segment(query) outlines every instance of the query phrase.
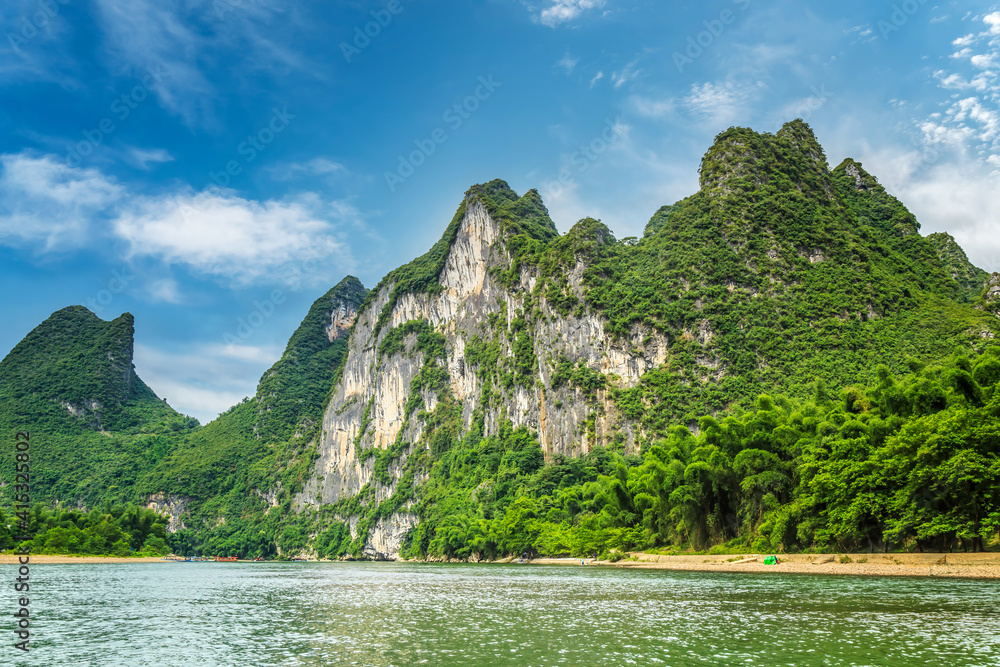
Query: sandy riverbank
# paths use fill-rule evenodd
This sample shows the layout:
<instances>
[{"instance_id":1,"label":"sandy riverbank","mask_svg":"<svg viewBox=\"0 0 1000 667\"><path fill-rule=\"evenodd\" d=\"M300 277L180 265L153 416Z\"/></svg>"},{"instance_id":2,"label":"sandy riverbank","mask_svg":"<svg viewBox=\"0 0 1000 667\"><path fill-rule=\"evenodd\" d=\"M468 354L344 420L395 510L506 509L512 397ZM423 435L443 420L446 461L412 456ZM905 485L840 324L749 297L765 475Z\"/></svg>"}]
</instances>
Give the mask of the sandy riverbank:
<instances>
[{"instance_id":1,"label":"sandy riverbank","mask_svg":"<svg viewBox=\"0 0 1000 667\"><path fill-rule=\"evenodd\" d=\"M85 556L59 555L30 555L30 564L105 564L134 563L160 563L167 562L158 557L135 557L131 558L125 557ZM0 565L17 564L19 557L15 555L0 554Z\"/></svg>"},{"instance_id":2,"label":"sandy riverbank","mask_svg":"<svg viewBox=\"0 0 1000 667\"><path fill-rule=\"evenodd\" d=\"M624 568L725 572L783 573L870 576L920 576L1000 579L1000 553L900 554L846 554L850 562L841 562L842 554L810 554L778 555L781 564L768 566L763 563L765 555L690 555L666 556L631 552L630 559L614 563L576 558L540 558L532 560L529 564L544 565L597 565Z\"/></svg>"}]
</instances>

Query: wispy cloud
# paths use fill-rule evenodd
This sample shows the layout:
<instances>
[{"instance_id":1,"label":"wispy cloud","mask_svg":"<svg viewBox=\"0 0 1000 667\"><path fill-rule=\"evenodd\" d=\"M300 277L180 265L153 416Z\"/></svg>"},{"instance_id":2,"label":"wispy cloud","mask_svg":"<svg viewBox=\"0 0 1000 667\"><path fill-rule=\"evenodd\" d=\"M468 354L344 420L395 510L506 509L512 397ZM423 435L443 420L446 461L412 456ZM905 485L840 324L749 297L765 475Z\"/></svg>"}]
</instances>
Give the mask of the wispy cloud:
<instances>
[{"instance_id":1,"label":"wispy cloud","mask_svg":"<svg viewBox=\"0 0 1000 667\"><path fill-rule=\"evenodd\" d=\"M702 84L693 84L689 95L684 98L683 103L694 115L702 117L717 125L726 124L747 116L747 109L752 102L756 101L767 87L764 82L742 83L732 81L706 82Z\"/></svg>"},{"instance_id":2,"label":"wispy cloud","mask_svg":"<svg viewBox=\"0 0 1000 667\"><path fill-rule=\"evenodd\" d=\"M556 68L564 70L567 74L571 74L574 70L579 62L579 58L573 58L568 52L555 64Z\"/></svg>"},{"instance_id":3,"label":"wispy cloud","mask_svg":"<svg viewBox=\"0 0 1000 667\"><path fill-rule=\"evenodd\" d=\"M304 162L297 162L281 164L267 169L274 181L289 181L304 178L316 177L323 178L333 178L347 175L349 171L345 165L336 161L320 157Z\"/></svg>"},{"instance_id":4,"label":"wispy cloud","mask_svg":"<svg viewBox=\"0 0 1000 667\"><path fill-rule=\"evenodd\" d=\"M611 81L614 88L620 88L628 83L637 79L642 75L642 71L638 67L640 60L639 58L628 63L620 70L613 72L611 76Z\"/></svg>"},{"instance_id":5,"label":"wispy cloud","mask_svg":"<svg viewBox=\"0 0 1000 667\"><path fill-rule=\"evenodd\" d=\"M863 24L852 27L845 32L853 38L853 43L865 43L874 41L878 39L873 28L870 24Z\"/></svg>"},{"instance_id":6,"label":"wispy cloud","mask_svg":"<svg viewBox=\"0 0 1000 667\"><path fill-rule=\"evenodd\" d=\"M0 155L0 243L7 245L40 245L42 250L62 250L85 242L92 223L108 207L119 201L124 195L124 189L95 169L70 168L55 157L23 153Z\"/></svg>"},{"instance_id":7,"label":"wispy cloud","mask_svg":"<svg viewBox=\"0 0 1000 667\"><path fill-rule=\"evenodd\" d=\"M282 10L280 5L258 0L94 0L95 10L109 64L113 69L141 72L151 67L165 73L155 92L161 106L182 119L189 127L214 125L217 87L205 72L204 63L216 59L220 52L239 52L241 66L236 72L258 71L284 72L291 68L303 68L306 64L294 51L274 37L278 27L275 18Z\"/></svg>"},{"instance_id":8,"label":"wispy cloud","mask_svg":"<svg viewBox=\"0 0 1000 667\"><path fill-rule=\"evenodd\" d=\"M281 357L282 350L276 346L228 345L220 343L200 343L182 351L158 348L137 343L135 347L135 365L140 376L161 398L165 398L179 412L193 416L206 423L254 392L262 371Z\"/></svg>"},{"instance_id":9,"label":"wispy cloud","mask_svg":"<svg viewBox=\"0 0 1000 667\"><path fill-rule=\"evenodd\" d=\"M602 9L606 4L605 0L555 0L551 5L536 14L536 20L545 25L553 28L563 24L571 22L577 19L586 12L596 9Z\"/></svg>"},{"instance_id":10,"label":"wispy cloud","mask_svg":"<svg viewBox=\"0 0 1000 667\"><path fill-rule=\"evenodd\" d=\"M171 0L156 2L152 0L94 0L99 23L103 30L109 55L120 65L141 71L154 66L165 73L155 92L163 107L180 116L189 125L203 125L215 119L211 100L216 91L197 64L205 40L191 25L181 20L179 3Z\"/></svg>"},{"instance_id":11,"label":"wispy cloud","mask_svg":"<svg viewBox=\"0 0 1000 667\"><path fill-rule=\"evenodd\" d=\"M75 69L75 63L65 49L66 36L70 33L72 25L65 15L63 3L54 2L50 5L39 0L4 0L3 8L0 12L0 82L35 81L57 81L65 87L72 87L71 78L66 72Z\"/></svg>"},{"instance_id":12,"label":"wispy cloud","mask_svg":"<svg viewBox=\"0 0 1000 667\"><path fill-rule=\"evenodd\" d=\"M169 152L163 149L145 149L133 147L127 150L125 154L125 160L129 163L143 170L148 170L157 164L169 162L174 159Z\"/></svg>"},{"instance_id":13,"label":"wispy cloud","mask_svg":"<svg viewBox=\"0 0 1000 667\"><path fill-rule=\"evenodd\" d=\"M95 168L69 167L55 156L24 153L0 156L0 244L11 246L34 246L41 252L82 248L112 241L125 242L127 259L152 258L168 266L180 266L238 287L256 283L321 284L353 269L354 263L341 230L362 231L367 227L359 211L347 201L326 201L312 193L281 200L256 201L240 197L229 190L212 189L198 193L186 188L155 195L136 194ZM163 284L154 296L171 301L170 284ZM302 269L319 261L327 270ZM332 170L334 163L323 163L313 169Z\"/></svg>"},{"instance_id":14,"label":"wispy cloud","mask_svg":"<svg viewBox=\"0 0 1000 667\"><path fill-rule=\"evenodd\" d=\"M630 104L633 110L638 114L647 118L662 119L673 113L676 109L676 105L673 99L654 99L635 95L630 98Z\"/></svg>"},{"instance_id":15,"label":"wispy cloud","mask_svg":"<svg viewBox=\"0 0 1000 667\"><path fill-rule=\"evenodd\" d=\"M157 302L177 304L182 302L183 299L178 282L172 278L165 278L150 282L146 288L146 296L153 302Z\"/></svg>"},{"instance_id":16,"label":"wispy cloud","mask_svg":"<svg viewBox=\"0 0 1000 667\"><path fill-rule=\"evenodd\" d=\"M197 195L186 193L136 199L113 223L115 235L129 243L129 257L140 256L157 258L170 265L183 265L199 273L223 278L238 286L264 282L299 282L303 276L299 267L305 258L321 258L335 268L334 274L347 273L353 266L350 251L339 238L330 218L357 217L357 212L342 204L335 208L313 196L289 200L260 202L244 199L228 191L216 190ZM322 280L331 278L323 271Z\"/></svg>"}]
</instances>

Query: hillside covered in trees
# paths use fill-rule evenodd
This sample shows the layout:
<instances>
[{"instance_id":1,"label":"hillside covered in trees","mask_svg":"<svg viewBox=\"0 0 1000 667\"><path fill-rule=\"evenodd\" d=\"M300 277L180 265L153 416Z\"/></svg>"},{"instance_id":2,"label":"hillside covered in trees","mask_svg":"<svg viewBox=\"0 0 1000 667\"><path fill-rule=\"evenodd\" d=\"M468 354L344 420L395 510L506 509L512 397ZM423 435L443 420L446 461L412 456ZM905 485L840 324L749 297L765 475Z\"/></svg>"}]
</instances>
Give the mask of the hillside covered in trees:
<instances>
[{"instance_id":1,"label":"hillside covered in trees","mask_svg":"<svg viewBox=\"0 0 1000 667\"><path fill-rule=\"evenodd\" d=\"M136 377L131 365L131 315L106 324L79 306L55 313L0 362L0 428L40 431L35 496L60 519L35 511L40 532L102 524L96 506L121 526L126 502L170 513L166 542L179 553L263 556L490 558L527 551L552 555L647 549L751 551L996 549L1000 533L1000 278L975 267L946 233L922 237L917 219L855 160L831 168L807 124L795 120L773 135L736 127L721 133L701 163L699 192L654 213L641 238L618 239L602 222L587 218L560 235L536 191L519 195L501 180L472 187L430 252L391 272L370 291L349 277L317 300L254 395L203 427L173 411ZM131 550L160 548L157 534L125 538ZM9 506L13 466L3 461L1 499Z\"/></svg>"}]
</instances>

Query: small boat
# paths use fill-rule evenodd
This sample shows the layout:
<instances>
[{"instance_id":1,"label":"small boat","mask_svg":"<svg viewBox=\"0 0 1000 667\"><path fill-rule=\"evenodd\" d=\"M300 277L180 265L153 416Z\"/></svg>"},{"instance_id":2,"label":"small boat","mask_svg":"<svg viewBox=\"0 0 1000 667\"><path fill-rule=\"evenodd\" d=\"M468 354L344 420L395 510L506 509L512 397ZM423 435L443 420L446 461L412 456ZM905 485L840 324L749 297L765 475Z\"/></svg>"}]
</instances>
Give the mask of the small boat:
<instances>
[{"instance_id":1,"label":"small boat","mask_svg":"<svg viewBox=\"0 0 1000 667\"><path fill-rule=\"evenodd\" d=\"M236 562L239 558L236 556L216 556L214 560L217 562Z\"/></svg>"}]
</instances>

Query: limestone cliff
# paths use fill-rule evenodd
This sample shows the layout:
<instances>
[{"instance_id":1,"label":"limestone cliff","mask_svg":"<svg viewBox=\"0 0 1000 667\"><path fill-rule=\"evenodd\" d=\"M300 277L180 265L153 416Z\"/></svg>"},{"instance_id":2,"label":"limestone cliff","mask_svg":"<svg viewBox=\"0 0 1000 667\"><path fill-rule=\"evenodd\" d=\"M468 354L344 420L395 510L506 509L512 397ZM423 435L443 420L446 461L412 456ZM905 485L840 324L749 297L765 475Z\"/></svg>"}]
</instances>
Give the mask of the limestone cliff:
<instances>
[{"instance_id":1,"label":"limestone cliff","mask_svg":"<svg viewBox=\"0 0 1000 667\"><path fill-rule=\"evenodd\" d=\"M478 195L470 194L438 278L442 289L435 293L397 293L395 281L385 282L371 297L354 324L342 375L324 414L316 471L296 500L303 505L324 505L365 492L368 503L383 503L393 495L411 453L427 447L422 438L425 425L419 414L407 413L416 392L428 412L433 412L440 396L414 385L424 363L415 331L403 336L402 345L385 355L387 338L416 322L423 323L446 340L442 367L447 371L447 391L461 407L463 428L470 428L474 413L482 413L485 437L497 432L502 420L537 431L545 456L585 454L597 443L608 444L619 433L628 452L636 449L636 428L621 417L607 394L612 387L632 388L646 371L666 362L668 343L660 334L637 327L625 339L613 341L605 335L603 318L583 307L568 315L559 314L546 297L533 295L540 276L536 269L523 268L502 283L501 273L510 269L513 259L504 242L504 230ZM467 353L471 345L495 344L501 361L519 356L533 359L534 365L522 380L484 392L484 378L497 369L477 367ZM396 557L403 532L399 525L413 526L415 518L403 508L372 528L370 550L388 558ZM579 387L553 381L560 362L587 368L606 380L589 396ZM407 444L388 468L388 478L373 479L376 458L364 454L374 449L386 450L399 441ZM581 259L567 277L566 291L582 298L584 263ZM511 333L523 326L519 341L530 340L530 351L515 351L520 337ZM535 310L528 326L522 314Z\"/></svg>"},{"instance_id":2,"label":"limestone cliff","mask_svg":"<svg viewBox=\"0 0 1000 667\"><path fill-rule=\"evenodd\" d=\"M981 298L981 308L995 315L1000 319L1000 273L995 273L990 275L983 288Z\"/></svg>"}]
</instances>

